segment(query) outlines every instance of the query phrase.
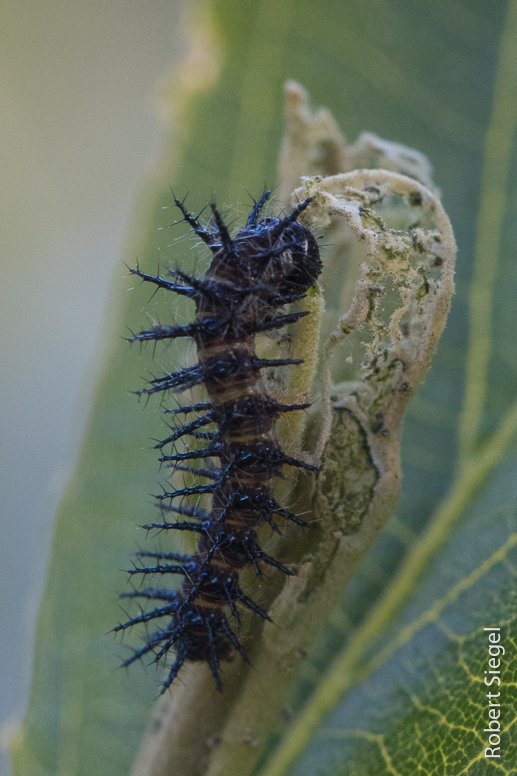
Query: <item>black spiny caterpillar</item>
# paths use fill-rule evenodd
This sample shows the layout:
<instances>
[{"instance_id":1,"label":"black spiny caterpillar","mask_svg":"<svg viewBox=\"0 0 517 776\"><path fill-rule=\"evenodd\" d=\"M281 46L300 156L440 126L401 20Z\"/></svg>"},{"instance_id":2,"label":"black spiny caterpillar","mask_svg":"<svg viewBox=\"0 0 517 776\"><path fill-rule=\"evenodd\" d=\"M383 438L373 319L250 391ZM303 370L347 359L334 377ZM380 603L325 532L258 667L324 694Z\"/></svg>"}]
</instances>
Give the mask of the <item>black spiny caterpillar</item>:
<instances>
[{"instance_id":1,"label":"black spiny caterpillar","mask_svg":"<svg viewBox=\"0 0 517 776\"><path fill-rule=\"evenodd\" d=\"M297 322L306 312L278 314L284 306L302 298L317 279L322 268L317 242L309 229L296 221L311 200L303 201L284 219L269 217L258 219L271 192L266 192L253 206L245 227L232 238L214 204L212 226L206 230L178 199L174 201L193 231L209 247L213 258L204 279L194 278L182 272L169 270L173 280L147 275L137 269L130 271L141 279L194 300L196 308L195 320L187 325L156 326L131 338L131 342L189 337L196 341L198 364L153 380L140 394L184 390L198 384L205 385L208 401L167 411L198 415L155 446L160 450L187 435L206 442L206 447L160 457L161 462L173 462L175 468L208 479L208 483L168 492L158 497L165 512L178 514L191 520L150 524L144 528L192 531L200 535L194 555L140 551L139 557L155 558L157 565L133 569L131 575L183 575L181 591L151 587L122 595L158 601L163 604L116 627L116 631L164 617L166 624L148 635L145 644L124 662L125 666L152 652L157 663L173 649L176 655L162 688L162 693L170 686L185 661L207 661L220 690L220 664L235 648L246 661L246 654L229 622L229 616L240 626L238 603L267 620L267 612L242 592L239 582L239 570L252 565L259 576L264 563L290 574L290 570L265 552L258 543L257 531L265 522L278 532L275 516L302 525L307 524L277 502L272 494L271 481L285 465L311 470L318 468L285 454L274 438L274 426L281 413L306 409L310 404L282 404L268 394L260 373L261 368L302 363L295 359L261 359L256 356L255 334ZM192 503L173 505L171 500L211 493L212 504L209 512ZM193 468L189 462L208 458L208 468ZM219 466L211 465L210 459L219 459Z\"/></svg>"}]
</instances>

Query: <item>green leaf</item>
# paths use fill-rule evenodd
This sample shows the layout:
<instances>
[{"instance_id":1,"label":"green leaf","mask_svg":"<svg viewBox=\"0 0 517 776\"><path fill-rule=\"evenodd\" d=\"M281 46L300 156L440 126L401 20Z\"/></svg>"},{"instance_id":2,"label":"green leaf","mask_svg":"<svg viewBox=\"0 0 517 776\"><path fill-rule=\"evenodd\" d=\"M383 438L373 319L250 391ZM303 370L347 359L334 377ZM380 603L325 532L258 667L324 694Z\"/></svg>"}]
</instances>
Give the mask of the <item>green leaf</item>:
<instances>
[{"instance_id":1,"label":"green leaf","mask_svg":"<svg viewBox=\"0 0 517 776\"><path fill-rule=\"evenodd\" d=\"M516 679L515 652L515 627L517 619L517 548L516 481L517 453L516 446L499 466L490 484L475 505L465 511L460 528L440 547L440 552L419 576L417 593L406 597L406 606L395 622L385 627L377 639L359 654L347 693L339 698L330 716L307 748L294 772L298 776L315 772L343 776L364 774L465 773L475 776L492 773L513 774L516 757L515 729L517 722L512 691ZM500 741L490 741L490 702L500 717ZM497 639L505 651L491 645L486 628L499 628ZM347 668L342 658L338 682L343 683ZM485 750L501 757L485 758Z\"/></svg>"},{"instance_id":2,"label":"green leaf","mask_svg":"<svg viewBox=\"0 0 517 776\"><path fill-rule=\"evenodd\" d=\"M515 52L517 37L517 6L510 2L500 38L492 109L485 139L473 281L469 301L470 330L463 412L458 424L459 454L446 441L447 428L454 428L453 402L443 405L454 376L443 362L443 352L459 332L450 323L423 394L416 399L405 430L406 480L398 516L390 522L343 597L342 611L334 613L334 625L313 649L313 668L325 667L339 643L339 654L325 677L306 670L303 697L307 697L307 679L316 690L264 773L271 776L289 772L302 751L296 773L313 773L316 760L324 772L344 774L389 773L409 774L511 772L516 758L511 742L515 718L506 698L502 763L483 757L488 741L480 721L488 717L488 702L480 691L488 657L482 627L499 624L505 634L510 656L515 648L510 635L515 613L514 581L515 511L515 457L508 452L517 430L517 410L511 340L515 337L515 316L509 315L515 290L515 268L507 243L515 197L510 176L515 157L513 139L517 118L517 86ZM445 483L448 470L456 475L442 501L431 497L434 473ZM423 498L436 510L420 540L412 541L411 530L421 531ZM425 395L433 381L442 382L433 407ZM406 549L406 558L394 580L392 570ZM335 730L335 719L345 720L351 732ZM511 685L514 679L511 666L507 666L503 682ZM375 599L377 604L365 620L364 614ZM456 628L442 624L442 617L449 618ZM422 451L436 450L435 461ZM496 467L499 471L495 484L490 482ZM315 741L304 750L307 740L316 735ZM500 321L505 320L509 327L504 331ZM459 295L464 297L460 276Z\"/></svg>"},{"instance_id":3,"label":"green leaf","mask_svg":"<svg viewBox=\"0 0 517 776\"><path fill-rule=\"evenodd\" d=\"M126 261L154 272L159 255L188 269L193 262L190 242L174 240L178 231L157 231L171 223L169 183L180 196L190 190L189 207L200 209L215 192L219 204L239 206L273 180L282 130L282 83L289 77L304 83L315 101L330 108L350 140L366 129L423 151L430 158L460 245L456 298L445 334L424 387L408 407L403 438L404 487L396 515L374 545L297 675L294 689L269 741L257 741L251 729L246 741L248 766L232 763L242 776L262 769L269 776L297 767L299 773L388 773L459 774L482 751L481 730L486 698L476 702L488 649L481 628L501 625L508 656L516 654L509 633L516 609L511 587L515 505L515 459L508 454L517 426L515 403L517 266L514 261L516 156L512 144L517 103L515 1L439 0L288 1L214 0L197 4L196 46L170 87L174 124L157 174L146 184ZM153 405L141 409L127 392L141 386L138 377L152 370L151 353L129 352L119 337L144 322L142 295L125 291L133 282L118 281L110 305L119 310L117 331L106 333L107 350L78 469L70 483L57 518L54 547L38 627L30 708L12 754L16 776L122 776L130 772L158 688L152 671L116 671L117 657L127 654L106 632L121 618L115 594L124 587L128 555L144 537L132 531L150 511L144 494L157 491L155 459L140 448L161 434L161 420ZM194 711L180 708L185 734L193 746L206 746L211 733L198 725ZM511 772L511 710L505 707L506 772ZM165 318L163 300L158 298L152 314ZM182 352L171 350L171 361L182 362ZM187 319L187 307L178 306L178 318ZM230 684L225 715L234 700ZM478 758L476 768L495 766ZM457 663L462 638L464 663ZM504 682L515 681L508 667Z\"/></svg>"}]
</instances>

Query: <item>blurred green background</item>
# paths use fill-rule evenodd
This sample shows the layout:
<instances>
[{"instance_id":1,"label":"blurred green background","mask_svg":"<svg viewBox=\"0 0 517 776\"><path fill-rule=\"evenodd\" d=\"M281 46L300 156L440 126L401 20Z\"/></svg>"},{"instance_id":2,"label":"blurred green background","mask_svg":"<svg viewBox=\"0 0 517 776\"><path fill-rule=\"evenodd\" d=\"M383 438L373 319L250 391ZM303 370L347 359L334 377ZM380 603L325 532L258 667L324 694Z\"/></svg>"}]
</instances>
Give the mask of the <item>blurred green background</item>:
<instances>
[{"instance_id":1,"label":"blurred green background","mask_svg":"<svg viewBox=\"0 0 517 776\"><path fill-rule=\"evenodd\" d=\"M407 412L403 448L404 484L396 524L377 543L343 604L348 628L359 624L368 605L385 586L404 553L448 490L456 461L458 415L462 406L468 336L468 291L472 276L485 140L492 113L499 46L508 7L506 0L274 0L217 0L187 4L190 10L200 9L205 38L199 37L181 85L169 76L189 48L182 25L185 2L83 2L3 2L0 38L2 109L2 243L2 420L3 533L2 558L2 716L22 714L27 694L34 619L49 550L51 516L76 459L102 354L109 340L110 358L84 458L103 466L102 449L115 460L113 474L97 480L100 495L112 494L110 530L86 548L87 532L63 535L50 581L48 611L64 612L60 627L67 628L67 604L51 586L61 572L63 585L75 586L69 569L97 571L86 551L102 566L110 565L110 576L97 579L114 591L134 536L131 531L157 475L153 460L139 449L151 435L149 422L126 395L148 367L122 354L120 317L137 328L147 296L127 298L121 254L129 263L140 257L154 270L157 258L172 240L156 230L170 222L168 183L196 209L216 194L219 202L240 207L266 183L273 184L282 129L282 83L292 77L307 87L315 103L330 107L350 142L364 129L418 149L429 156L459 243L457 292L447 328L428 379ZM493 349L488 377L490 401L483 411L481 431L488 438L515 397L515 251L517 197L512 175L506 202L492 323ZM344 641L342 622L325 633L297 693L301 704ZM135 700L130 730L140 731L155 688L144 674L128 681L122 674L112 681ZM120 729L108 773L124 773L139 738ZM37 677L51 687L55 676L65 675L66 650ZM105 638L101 651L107 672L119 654ZM95 750L85 741L93 771L66 769L62 773L98 773ZM74 501L89 509L75 484L67 503L72 522ZM510 74L509 111L516 102L515 74ZM176 102L171 116L163 98L168 88ZM92 592L80 616L100 605ZM183 241L173 255L186 258L191 247ZM187 102L178 99L178 87L193 89ZM114 593L103 603L115 613ZM53 712L63 714L57 692ZM145 461L146 472L135 474L139 462ZM110 546L118 547L116 559L108 557ZM507 156L513 172L516 160L513 152Z\"/></svg>"},{"instance_id":2,"label":"blurred green background","mask_svg":"<svg viewBox=\"0 0 517 776\"><path fill-rule=\"evenodd\" d=\"M0 7L0 157L1 246L0 327L1 437L0 491L2 495L0 558L0 720L23 716L28 692L35 619L47 564L54 512L75 463L91 401L92 391L105 343L102 331L109 286L115 273L117 285L125 270L119 258L134 199L155 160L163 138L162 99L158 84L187 50L181 20L184 3L165 0L113 2L70 0L1 0ZM0 773L9 774L8 758L0 751ZM12 727L2 733L3 744Z\"/></svg>"}]
</instances>

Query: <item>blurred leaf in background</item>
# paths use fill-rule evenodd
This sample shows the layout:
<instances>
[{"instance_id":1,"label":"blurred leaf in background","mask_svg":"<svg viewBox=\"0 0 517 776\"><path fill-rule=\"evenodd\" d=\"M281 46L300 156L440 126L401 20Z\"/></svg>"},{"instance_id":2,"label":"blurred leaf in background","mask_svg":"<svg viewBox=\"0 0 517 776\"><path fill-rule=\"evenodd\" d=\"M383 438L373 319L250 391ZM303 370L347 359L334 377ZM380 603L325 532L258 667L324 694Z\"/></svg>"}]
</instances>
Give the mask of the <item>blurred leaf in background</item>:
<instances>
[{"instance_id":1,"label":"blurred leaf in background","mask_svg":"<svg viewBox=\"0 0 517 776\"><path fill-rule=\"evenodd\" d=\"M252 772L278 776L296 765L296 773L407 774L490 773L498 767L484 759L485 688L482 681L487 652L482 627L502 626L509 663L516 650L510 636L514 616L515 450L516 297L514 134L517 112L517 5L515 1L441 0L286 1L213 0L194 4L191 52L170 83L171 131L156 177L146 184L126 261L153 272L158 264L193 266L191 244L166 226L172 222L169 183L197 209L215 194L218 203L241 210L248 197L274 181L282 124L282 83L290 77L304 84L318 104L329 106L349 140L365 129L423 151L429 157L459 244L457 291L449 321L426 384L408 407L403 440L404 485L397 513L375 544L297 677L297 690L286 716L302 715L286 738L261 743L262 759ZM141 523L147 494L156 490L154 459L139 448L160 434L161 420L152 405L141 412L128 392L151 367L150 353L128 353L119 337L142 321L141 300L122 282L109 303L118 309L116 331L106 337L106 353L77 472L71 480L58 516L52 560L39 619L30 709L13 751L16 776L128 774L157 689L150 671L116 672L116 653L125 654L105 633L117 618L116 595L131 547L132 526ZM503 772L513 772L510 727L514 712L506 704ZM170 349L166 367L181 360L181 354ZM186 309L178 307L178 319L186 318Z\"/></svg>"},{"instance_id":2,"label":"blurred leaf in background","mask_svg":"<svg viewBox=\"0 0 517 776\"><path fill-rule=\"evenodd\" d=\"M2 273L0 288L0 492L1 496L0 587L2 593L0 607L0 774L10 773L9 756L3 748L16 719L23 717L28 698L36 612L45 579L56 507L76 462L105 345L104 334L115 306L106 304L111 280L119 286L124 269L120 257L135 198L155 159L165 123L157 107L157 84L186 53L187 44L181 22L182 1L158 0L107 3L102 0L21 0L15 3L0 0L0 198L1 208L0 249Z\"/></svg>"}]
</instances>

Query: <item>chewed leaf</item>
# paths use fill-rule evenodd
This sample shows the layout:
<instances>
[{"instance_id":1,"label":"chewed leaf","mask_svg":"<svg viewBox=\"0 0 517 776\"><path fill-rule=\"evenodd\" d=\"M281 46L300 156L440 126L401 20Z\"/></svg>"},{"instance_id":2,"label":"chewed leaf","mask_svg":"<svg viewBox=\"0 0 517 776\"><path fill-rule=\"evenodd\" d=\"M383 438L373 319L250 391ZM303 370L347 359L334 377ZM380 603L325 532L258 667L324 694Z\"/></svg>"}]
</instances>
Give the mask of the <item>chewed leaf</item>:
<instances>
[{"instance_id":1,"label":"chewed leaf","mask_svg":"<svg viewBox=\"0 0 517 776\"><path fill-rule=\"evenodd\" d=\"M426 373L446 320L454 287L453 277L456 248L450 222L436 194L415 180L399 174L382 170L362 170L325 178L305 178L303 187L295 192L296 200L304 192L314 198L309 214L315 225L326 227L334 217L344 218L356 240L364 244L365 253L350 308L340 317L337 328L331 332L324 353L324 377L328 397L335 388L331 387L330 358L333 347L343 341L349 354L362 347L364 353L359 369L354 370L352 387L342 383L339 388L341 403L349 396L368 417L369 428L375 432L396 433L403 410Z\"/></svg>"},{"instance_id":2,"label":"chewed leaf","mask_svg":"<svg viewBox=\"0 0 517 776\"><path fill-rule=\"evenodd\" d=\"M425 155L416 149L382 138L371 132L363 132L354 143L348 143L330 110L324 107L314 108L310 103L310 98L306 89L295 81L288 81L284 84L286 131L281 149L279 174L280 180L278 195L281 201L288 202L293 190L299 186L300 179L308 175L332 176L360 169L382 169L406 175L423 183L426 187L433 189L431 164Z\"/></svg>"}]
</instances>

